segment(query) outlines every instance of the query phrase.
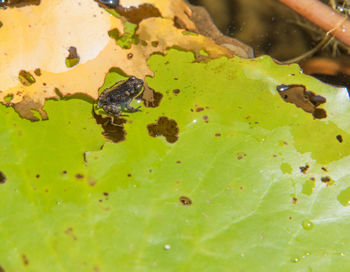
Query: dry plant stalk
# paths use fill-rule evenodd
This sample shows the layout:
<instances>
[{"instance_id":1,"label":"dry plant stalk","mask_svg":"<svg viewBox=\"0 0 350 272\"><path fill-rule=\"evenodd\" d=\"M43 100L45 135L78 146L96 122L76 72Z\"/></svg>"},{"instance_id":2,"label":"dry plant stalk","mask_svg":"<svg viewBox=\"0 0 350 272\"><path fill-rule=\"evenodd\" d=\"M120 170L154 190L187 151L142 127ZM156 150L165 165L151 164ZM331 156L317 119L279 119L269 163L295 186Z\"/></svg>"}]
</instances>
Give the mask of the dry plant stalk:
<instances>
[{"instance_id":1,"label":"dry plant stalk","mask_svg":"<svg viewBox=\"0 0 350 272\"><path fill-rule=\"evenodd\" d=\"M317 0L302 0L304 1L296 0L278 0L282 3L286 5L310 21L338 39L348 46L350 46L350 22L346 17L342 16L334 11L333 9Z\"/></svg>"}]
</instances>

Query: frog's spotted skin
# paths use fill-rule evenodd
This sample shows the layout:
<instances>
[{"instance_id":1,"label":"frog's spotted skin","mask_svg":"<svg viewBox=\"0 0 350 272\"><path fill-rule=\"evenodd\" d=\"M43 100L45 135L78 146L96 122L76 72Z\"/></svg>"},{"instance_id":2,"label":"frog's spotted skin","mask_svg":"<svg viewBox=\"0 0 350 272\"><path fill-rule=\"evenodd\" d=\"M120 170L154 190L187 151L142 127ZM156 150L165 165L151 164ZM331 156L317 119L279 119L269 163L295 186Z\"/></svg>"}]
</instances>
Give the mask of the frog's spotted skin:
<instances>
[{"instance_id":1,"label":"frog's spotted skin","mask_svg":"<svg viewBox=\"0 0 350 272\"><path fill-rule=\"evenodd\" d=\"M128 79L123 81L118 82L110 88L104 90L100 95L98 99L98 107L102 107L104 111L111 115L118 116L127 116L121 114L121 111L125 111L125 108L129 112L133 112L140 111L139 108L140 107L134 108L129 105L133 98L139 94L143 87L143 80L137 78L134 76L132 76Z\"/></svg>"}]
</instances>

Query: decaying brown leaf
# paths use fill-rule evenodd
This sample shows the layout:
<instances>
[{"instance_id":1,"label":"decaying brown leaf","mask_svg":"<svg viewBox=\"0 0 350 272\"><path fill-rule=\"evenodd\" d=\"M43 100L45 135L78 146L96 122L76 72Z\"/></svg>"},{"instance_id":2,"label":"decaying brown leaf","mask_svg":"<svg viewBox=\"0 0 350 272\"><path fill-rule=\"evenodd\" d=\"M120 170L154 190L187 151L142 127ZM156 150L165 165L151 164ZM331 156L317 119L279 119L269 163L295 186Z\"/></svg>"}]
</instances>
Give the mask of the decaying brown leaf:
<instances>
[{"instance_id":1,"label":"decaying brown leaf","mask_svg":"<svg viewBox=\"0 0 350 272\"><path fill-rule=\"evenodd\" d=\"M123 33L125 19L115 17L99 6L94 0L77 1L65 0L41 1L39 6L27 6L19 8L13 8L2 11L1 18L3 25L0 32L0 42L2 50L0 54L0 101L6 105L5 97L12 96L11 104L20 115L31 120L37 120L32 111L37 110L44 119L48 119L42 109L46 98L57 97L57 92L65 96L77 93L84 93L96 99L98 95L98 90L103 84L105 76L111 68L119 68L126 74L142 78L153 73L147 65L147 60L151 54L158 52L166 54L166 49L175 46L194 51L197 57L200 57L200 52L203 48L207 53L209 58L215 58L221 56L232 57L233 53L228 49L215 43L212 39L199 35L186 35L183 29L175 28L173 18L178 17L187 22L188 28L192 28L188 15L190 10L183 1L163 1L159 0L137 1L121 1L124 5L135 6L141 3L156 5L163 17L152 17L141 20L136 33L141 41L137 44L132 44L130 49L124 49L119 46L116 41L108 36L108 30L117 29L119 33ZM75 47L79 55L79 63L72 67L67 67L66 62L71 47ZM19 74L22 70L34 77L30 84L24 84L19 81ZM174 8L175 2L180 4Z\"/></svg>"},{"instance_id":2,"label":"decaying brown leaf","mask_svg":"<svg viewBox=\"0 0 350 272\"><path fill-rule=\"evenodd\" d=\"M194 31L196 28L194 24L191 20L190 17L192 13L191 10L184 0L169 0L171 1L163 0L120 0L120 5L125 8L138 7L144 4L150 4L158 9L162 17L180 20L184 25L186 29Z\"/></svg>"}]
</instances>

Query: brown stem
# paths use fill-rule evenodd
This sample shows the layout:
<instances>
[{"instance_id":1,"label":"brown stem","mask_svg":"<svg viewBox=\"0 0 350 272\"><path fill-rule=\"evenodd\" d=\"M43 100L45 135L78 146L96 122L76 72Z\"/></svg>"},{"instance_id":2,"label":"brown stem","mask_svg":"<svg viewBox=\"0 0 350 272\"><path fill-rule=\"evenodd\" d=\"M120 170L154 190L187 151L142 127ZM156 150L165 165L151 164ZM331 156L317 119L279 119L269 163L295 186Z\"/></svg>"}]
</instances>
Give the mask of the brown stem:
<instances>
[{"instance_id":1,"label":"brown stem","mask_svg":"<svg viewBox=\"0 0 350 272\"><path fill-rule=\"evenodd\" d=\"M328 6L324 4L317 0L278 0L282 3L286 5L310 21L335 37L344 43L348 46L350 46L350 22L347 18L340 15L333 10Z\"/></svg>"}]
</instances>

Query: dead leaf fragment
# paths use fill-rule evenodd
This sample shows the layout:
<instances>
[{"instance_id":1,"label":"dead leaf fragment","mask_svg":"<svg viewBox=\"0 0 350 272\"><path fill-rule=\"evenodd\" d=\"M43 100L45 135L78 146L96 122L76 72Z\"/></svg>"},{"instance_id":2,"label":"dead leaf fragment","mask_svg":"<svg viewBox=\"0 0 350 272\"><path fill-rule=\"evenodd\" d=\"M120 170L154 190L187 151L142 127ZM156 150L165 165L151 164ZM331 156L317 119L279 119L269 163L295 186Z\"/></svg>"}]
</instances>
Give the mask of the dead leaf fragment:
<instances>
[{"instance_id":1,"label":"dead leaf fragment","mask_svg":"<svg viewBox=\"0 0 350 272\"><path fill-rule=\"evenodd\" d=\"M109 37L108 32L113 29L118 31L120 38L124 33L125 22L123 18L117 18L98 6L97 2L90 0L76 2L68 0L43 1L39 6L30 5L21 8L7 9L1 18L4 24L0 32L1 51L0 58L0 102L9 105L13 105L16 111L23 117L35 121L39 119L31 111L38 111L43 120L48 119L46 112L42 109L47 98L58 97L58 90L61 97L81 93L88 95L93 99L97 99L99 88L103 85L106 74L113 68L118 68L127 75L133 75L139 78L154 75L147 64L148 57L157 52L166 54L166 50L174 46L194 51L198 59L202 57L200 53L203 48L207 53L206 58L214 58L222 56L233 57L232 51L215 43L212 39L199 35L184 35L184 30L176 28L172 19L176 16L183 16L192 13L182 0L173 1L179 3L179 7L174 8L173 4L166 3L172 1L143 1L147 3L157 5L162 15L169 18L153 17L141 20L136 33L138 40L129 44L131 48L122 48L113 38ZM71 51L68 60L79 60L79 65L66 65L67 50ZM129 1L139 5L142 1Z\"/></svg>"},{"instance_id":2,"label":"dead leaf fragment","mask_svg":"<svg viewBox=\"0 0 350 272\"><path fill-rule=\"evenodd\" d=\"M213 22L208 12L204 7L189 5L192 11L191 19L194 22L198 32L203 35L209 37L215 41L216 43L226 47L232 51L233 51L235 55L245 58L253 58L254 54L252 48L248 46L236 39L223 35L216 26Z\"/></svg>"},{"instance_id":3,"label":"dead leaf fragment","mask_svg":"<svg viewBox=\"0 0 350 272\"><path fill-rule=\"evenodd\" d=\"M137 8L142 5L147 4L152 5L158 9L162 17L171 18L173 21L176 18L182 22L186 29L191 30L195 30L196 28L194 24L190 18L191 14L191 10L184 0L173 0L169 1L161 0L120 0L120 6L127 9L132 7Z\"/></svg>"}]
</instances>

